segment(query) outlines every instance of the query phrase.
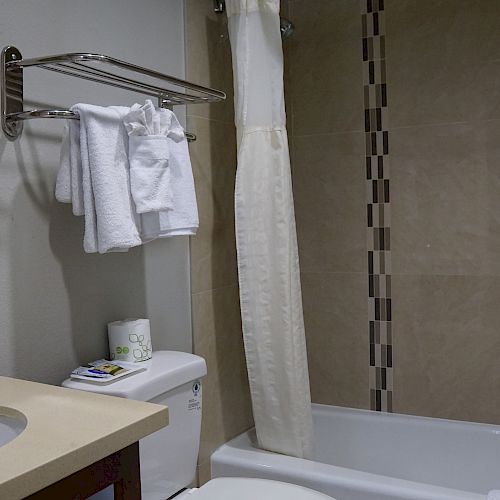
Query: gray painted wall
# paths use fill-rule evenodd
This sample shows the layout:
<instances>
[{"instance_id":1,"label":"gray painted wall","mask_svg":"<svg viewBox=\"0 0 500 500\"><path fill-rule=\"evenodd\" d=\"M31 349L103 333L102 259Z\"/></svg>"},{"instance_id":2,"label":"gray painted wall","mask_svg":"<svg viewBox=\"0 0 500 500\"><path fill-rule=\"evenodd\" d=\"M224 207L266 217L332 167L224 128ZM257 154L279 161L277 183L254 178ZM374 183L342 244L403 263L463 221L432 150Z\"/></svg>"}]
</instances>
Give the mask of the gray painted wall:
<instances>
[{"instance_id":1,"label":"gray painted wall","mask_svg":"<svg viewBox=\"0 0 500 500\"><path fill-rule=\"evenodd\" d=\"M107 354L106 322L120 318L147 315L151 318L154 348L172 348L191 351L191 341L188 239L184 238L154 242L143 248L134 249L127 254L87 255L82 250L83 220L72 215L70 206L57 203L53 196L63 122L58 120L36 120L27 124L21 139L13 143L0 137L0 374L57 384L78 364ZM99 52L179 76L184 77L184 21L182 0L44 0L0 0L0 45L16 45L25 57L66 52ZM25 73L25 107L66 107L76 102L129 105L145 97L101 85L36 69L27 69Z\"/></svg>"}]
</instances>

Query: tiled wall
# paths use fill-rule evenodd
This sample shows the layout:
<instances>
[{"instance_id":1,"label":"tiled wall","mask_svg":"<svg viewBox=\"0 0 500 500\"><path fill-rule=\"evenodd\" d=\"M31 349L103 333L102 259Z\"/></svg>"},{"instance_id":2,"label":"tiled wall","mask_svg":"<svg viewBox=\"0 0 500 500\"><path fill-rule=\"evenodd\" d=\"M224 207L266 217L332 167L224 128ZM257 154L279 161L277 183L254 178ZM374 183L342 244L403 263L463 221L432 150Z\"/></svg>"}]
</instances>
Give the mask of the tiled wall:
<instances>
[{"instance_id":1,"label":"tiled wall","mask_svg":"<svg viewBox=\"0 0 500 500\"><path fill-rule=\"evenodd\" d=\"M296 25L295 35L286 44L288 126L291 139L294 188L313 399L317 402L371 408L370 389L382 384L382 377L370 376L370 345L392 345L392 411L500 423L500 332L498 312L500 301L500 35L500 2L485 0L316 0L314 10L307 0L289 0L287 14ZM374 312L368 302L376 272L370 272L367 259L370 218L366 208L374 191L366 170L365 109L373 109L372 102L365 100L364 89L370 74L363 68L384 55L376 48L363 59L363 11L381 11L378 37L384 36L387 94L387 107L382 117L382 128L388 132L383 178L390 181L390 214L384 213L384 227L390 227L391 279L391 338L371 338L369 324ZM373 227L380 227L380 207L372 215ZM384 369L382 348L374 363ZM372 176L379 177L378 160Z\"/></svg>"},{"instance_id":2,"label":"tiled wall","mask_svg":"<svg viewBox=\"0 0 500 500\"><path fill-rule=\"evenodd\" d=\"M500 68L500 3L483 0L384 0L387 108L381 123L388 132L388 151L390 159L390 218L384 213L384 224L389 223L392 260L392 331L393 357L393 411L500 423L500 370L495 369L500 358L500 339L497 311L500 300ZM363 44L362 20L363 4L355 0L315 0L314 10L308 0L288 0L283 11L296 25L295 35L285 43L287 105L312 393L315 402L370 408L370 389L382 381L370 375L370 344L378 344L370 335L370 281L367 236L370 232L367 209L373 179L367 179ZM225 17L213 14L211 0L186 0L187 78L227 90L228 103L188 109L188 128L199 136L191 148L202 226L192 245L194 350L207 359L209 372L204 385L204 411L199 473L201 483L209 476L208 455L220 444L252 425L239 313L234 234L233 192L236 160L233 121L231 60ZM376 362L382 368L382 348Z\"/></svg>"},{"instance_id":3,"label":"tiled wall","mask_svg":"<svg viewBox=\"0 0 500 500\"><path fill-rule=\"evenodd\" d=\"M295 24L295 34L285 43L287 114L292 156L292 165L304 308L312 398L314 402L369 408L369 369L366 186L363 71L361 45L361 8L356 0L316 0L312 9L310 1L290 0L286 14Z\"/></svg>"},{"instance_id":4,"label":"tiled wall","mask_svg":"<svg viewBox=\"0 0 500 500\"><path fill-rule=\"evenodd\" d=\"M188 106L187 128L197 135L197 141L189 145L195 178L200 221L200 228L197 235L191 239L193 339L194 352L206 358L209 373L204 381L203 390L204 401L201 446L199 460L199 479L202 484L209 478L209 456L217 447L253 425L241 329L237 278L233 203L236 166L236 151L233 107L231 57L227 28L226 16L213 13L213 0L186 0L186 75L189 80L223 90L229 94L226 103Z\"/></svg>"},{"instance_id":5,"label":"tiled wall","mask_svg":"<svg viewBox=\"0 0 500 500\"><path fill-rule=\"evenodd\" d=\"M394 410L404 412L500 423L500 333L498 312L500 303L500 33L500 2L464 0L427 1L386 0L387 55L391 161L393 290L394 354Z\"/></svg>"}]
</instances>

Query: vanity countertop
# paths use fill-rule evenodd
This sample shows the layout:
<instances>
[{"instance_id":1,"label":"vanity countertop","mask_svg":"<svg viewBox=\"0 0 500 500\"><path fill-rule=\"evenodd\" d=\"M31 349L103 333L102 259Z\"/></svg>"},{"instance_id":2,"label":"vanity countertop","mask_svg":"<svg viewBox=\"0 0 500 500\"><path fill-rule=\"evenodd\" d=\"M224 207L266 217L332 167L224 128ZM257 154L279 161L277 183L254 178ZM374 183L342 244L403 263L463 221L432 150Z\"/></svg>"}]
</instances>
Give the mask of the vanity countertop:
<instances>
[{"instance_id":1,"label":"vanity countertop","mask_svg":"<svg viewBox=\"0 0 500 500\"><path fill-rule=\"evenodd\" d=\"M32 494L107 456L128 446L168 424L168 411L165 406L108 396L5 377L0 377L0 414L11 415L20 412L27 420L27 428L17 437L0 448L0 498L12 500Z\"/></svg>"}]
</instances>

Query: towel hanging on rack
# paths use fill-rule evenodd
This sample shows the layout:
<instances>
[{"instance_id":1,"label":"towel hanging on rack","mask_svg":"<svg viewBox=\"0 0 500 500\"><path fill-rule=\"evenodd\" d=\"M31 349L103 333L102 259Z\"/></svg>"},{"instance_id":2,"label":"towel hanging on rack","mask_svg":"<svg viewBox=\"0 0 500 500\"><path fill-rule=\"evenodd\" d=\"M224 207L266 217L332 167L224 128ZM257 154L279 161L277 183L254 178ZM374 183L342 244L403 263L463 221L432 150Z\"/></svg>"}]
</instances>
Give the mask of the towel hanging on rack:
<instances>
[{"instance_id":1,"label":"towel hanging on rack","mask_svg":"<svg viewBox=\"0 0 500 500\"><path fill-rule=\"evenodd\" d=\"M61 152L61 166L57 178L55 195L58 201L72 204L73 215L85 217L84 249L87 253L123 251L154 239L183 235L195 235L198 227L198 215L193 177L186 138L181 126L170 110L156 108L149 99L145 106L135 105L131 108L115 106L103 107L86 104L77 104L70 109L80 116L80 121L70 121L65 131ZM145 144L131 151L145 156L133 159L129 158L129 139L153 139L157 142L161 142L168 153L168 162L155 169L159 149L151 149ZM141 119L140 111L144 111L144 131L150 130L158 135L128 137L127 126L133 131L139 129L137 120L131 126L131 121Z\"/></svg>"},{"instance_id":2,"label":"towel hanging on rack","mask_svg":"<svg viewBox=\"0 0 500 500\"><path fill-rule=\"evenodd\" d=\"M173 209L173 200L171 171L169 167L170 157L169 137L177 142L185 139L184 132L173 112L166 109L156 109L149 98L144 105L134 104L127 115L122 119L129 136L128 144L129 148L130 180L131 193L137 213L156 212Z\"/></svg>"},{"instance_id":3,"label":"towel hanging on rack","mask_svg":"<svg viewBox=\"0 0 500 500\"><path fill-rule=\"evenodd\" d=\"M79 114L81 120L69 123L61 150L61 165L56 184L56 198L63 202L72 201L74 215L85 215L84 248L86 253L122 251L142 244L139 216L135 213L130 193L129 170L127 151L128 138L122 122L124 116L129 112L130 108L116 106L104 107L87 104L76 104L71 109Z\"/></svg>"}]
</instances>

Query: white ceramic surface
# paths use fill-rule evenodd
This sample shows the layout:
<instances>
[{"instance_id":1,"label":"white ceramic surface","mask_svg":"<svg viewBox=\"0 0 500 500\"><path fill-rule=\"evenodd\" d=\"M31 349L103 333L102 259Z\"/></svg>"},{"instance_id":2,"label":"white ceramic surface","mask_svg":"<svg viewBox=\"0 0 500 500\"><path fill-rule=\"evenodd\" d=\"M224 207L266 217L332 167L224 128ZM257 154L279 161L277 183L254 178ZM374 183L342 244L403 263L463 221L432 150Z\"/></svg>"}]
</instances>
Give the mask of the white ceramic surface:
<instances>
[{"instance_id":1,"label":"white ceramic surface","mask_svg":"<svg viewBox=\"0 0 500 500\"><path fill-rule=\"evenodd\" d=\"M21 434L26 427L27 421L23 414L10 409L5 409L0 407L0 447L3 446L11 441Z\"/></svg>"},{"instance_id":2,"label":"white ceramic surface","mask_svg":"<svg viewBox=\"0 0 500 500\"><path fill-rule=\"evenodd\" d=\"M100 386L83 381L69 379L63 382L64 387L141 401L148 401L169 407L170 422L168 426L140 440L141 485L143 500L162 500L172 497L182 489L194 484L196 478L197 460L200 443L200 436L202 412L202 383L200 379L207 374L205 359L189 353L173 351L155 351L151 360L143 362L148 364L148 370L130 377L126 377L111 384ZM113 500L113 487L88 499L90 500Z\"/></svg>"},{"instance_id":3,"label":"white ceramic surface","mask_svg":"<svg viewBox=\"0 0 500 500\"><path fill-rule=\"evenodd\" d=\"M315 460L305 460L266 452L257 448L254 430L239 436L219 448L211 457L211 477L257 477L294 483L317 490L342 500L484 500L491 489L500 489L500 475L497 470L500 459L500 426L394 414L388 414L322 405L312 405L315 430Z\"/></svg>"}]
</instances>

